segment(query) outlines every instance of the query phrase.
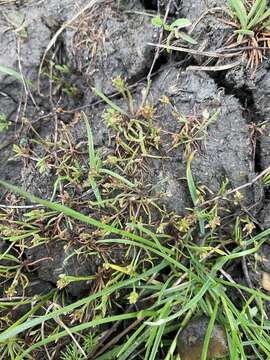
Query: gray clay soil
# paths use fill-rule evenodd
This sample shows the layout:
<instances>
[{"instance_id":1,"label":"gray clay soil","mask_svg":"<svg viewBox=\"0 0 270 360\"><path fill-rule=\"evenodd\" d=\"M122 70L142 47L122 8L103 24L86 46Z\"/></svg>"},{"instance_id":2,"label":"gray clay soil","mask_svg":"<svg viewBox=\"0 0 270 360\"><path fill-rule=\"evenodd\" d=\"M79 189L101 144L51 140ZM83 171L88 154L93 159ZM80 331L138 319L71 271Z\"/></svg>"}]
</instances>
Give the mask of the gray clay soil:
<instances>
[{"instance_id":1,"label":"gray clay soil","mask_svg":"<svg viewBox=\"0 0 270 360\"><path fill-rule=\"evenodd\" d=\"M132 91L135 104L140 103L145 82L155 56L155 48L148 43L158 43L159 30L151 25L151 15L165 11L168 1L134 0L122 1L118 4L114 1L97 1L95 6L70 23L75 14L88 4L86 0L58 0L36 1L27 0L0 4L0 63L17 69L21 68L26 79L37 85L39 67L45 51L54 35L65 22L70 22L48 53L40 79L40 89L22 84L12 77L0 72L0 113L5 115L12 124L8 130L0 132L0 178L22 186L30 192L48 200L54 195L54 184L58 175L51 169L40 174L35 161L27 157L23 159L14 156L14 144L41 157L49 154L34 139L40 138L52 140L59 129L63 132L67 129L74 147L80 150L81 180L85 180L88 171L87 154L87 136L84 122L76 122L76 114L83 109L91 124L95 147L104 161L115 153L117 143L115 133L109 133L101 115L108 107L93 91L93 87L100 89L107 96L113 96L116 91L111 81L119 75L126 80ZM129 181L143 181L135 196L153 197L163 213L183 216L192 204L185 177L187 157L183 146L176 146L172 149L172 135L180 131L179 121L175 116L176 111L190 117L213 117L213 121L208 124L206 134L196 145L196 154L192 162L192 173L196 183L204 187L207 198L217 193L226 178L231 189L245 184L270 165L270 117L269 113L270 79L269 63L267 55L252 79L243 64L223 72L208 72L188 70L189 65L203 65L206 59L202 57L161 52L155 64L148 101L156 108L152 126L160 131L160 148L152 150L155 157L146 158L141 170L130 174ZM23 255L26 261L35 262L44 257L49 260L39 262L39 266L31 271L32 292L39 294L55 287L61 273L79 276L95 275L105 258L94 253L91 258L72 256L80 246L80 229L75 228L68 238L75 240L68 247L60 238L51 243L29 248ZM200 44L204 44L203 51L213 51L222 47L229 35L228 26L218 20L215 12L206 11L206 2L202 0L188 1L172 1L169 13L170 18L186 17L193 21L205 13L203 20L195 28L192 35ZM270 191L257 183L243 190L243 207L256 219L260 229L269 228ZM89 281L69 285L67 290L72 298L78 298L90 292L93 284ZM55 63L68 65L70 71L61 75L61 81L51 80L48 75L52 58ZM86 200L94 196L86 192L82 186L70 186L70 198L82 197ZM126 263L120 248L103 250L112 261ZM152 226L157 228L161 213L154 206L152 210ZM265 271L269 271L270 254L269 247L265 246L262 250L268 263L261 267ZM119 106L127 109L126 100L118 94L111 99ZM209 1L209 8L223 8L225 1ZM0 189L0 203L11 201L6 192ZM79 208L97 218L101 218L104 214ZM169 99L170 105L166 106L159 101L163 97ZM254 134L253 129L263 123L262 131ZM14 22L19 27L23 23L19 35L14 30ZM238 213L242 210L237 207L229 214ZM254 287L259 276L253 276ZM1 252L5 251L5 246L0 244Z\"/></svg>"}]
</instances>

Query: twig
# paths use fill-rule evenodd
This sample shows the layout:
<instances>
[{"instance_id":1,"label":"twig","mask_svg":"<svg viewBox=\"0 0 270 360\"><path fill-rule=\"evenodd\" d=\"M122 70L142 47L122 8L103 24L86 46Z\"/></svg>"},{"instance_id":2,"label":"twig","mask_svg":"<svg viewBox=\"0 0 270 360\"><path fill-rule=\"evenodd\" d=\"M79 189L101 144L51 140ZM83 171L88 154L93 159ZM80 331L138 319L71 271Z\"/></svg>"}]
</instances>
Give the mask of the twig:
<instances>
[{"instance_id":1,"label":"twig","mask_svg":"<svg viewBox=\"0 0 270 360\"><path fill-rule=\"evenodd\" d=\"M186 70L189 71L221 71L230 69L235 67L241 64L243 62L241 61L237 61L232 63L218 66L219 65L213 66L188 66Z\"/></svg>"},{"instance_id":2,"label":"twig","mask_svg":"<svg viewBox=\"0 0 270 360\"><path fill-rule=\"evenodd\" d=\"M217 196L202 203L197 205L197 207L202 207L212 202L216 201L220 199L226 199L227 196L232 194L247 187L249 187L253 185L255 183L261 178L269 172L270 172L270 166L269 166L264 170L262 172L249 182L246 183L233 189L229 190L222 195L218 196Z\"/></svg>"},{"instance_id":3,"label":"twig","mask_svg":"<svg viewBox=\"0 0 270 360\"><path fill-rule=\"evenodd\" d=\"M188 53L195 55L210 57L215 58L229 58L238 56L242 54L242 50L240 49L241 50L237 53L230 54L226 53L225 54L216 52L204 51L197 50L193 49L185 48L183 47L171 46L160 44L148 43L149 47L150 46L171 50Z\"/></svg>"},{"instance_id":4,"label":"twig","mask_svg":"<svg viewBox=\"0 0 270 360\"><path fill-rule=\"evenodd\" d=\"M231 53L232 52L236 52L240 50L242 51L249 50L270 50L268 47L258 46L240 46L242 47L237 47L229 48L231 47L223 48L216 50L216 52L227 52Z\"/></svg>"},{"instance_id":5,"label":"twig","mask_svg":"<svg viewBox=\"0 0 270 360\"><path fill-rule=\"evenodd\" d=\"M244 255L241 260L242 263L242 267L245 279L249 287L249 288L253 289L253 285L249 276L246 260L246 258Z\"/></svg>"},{"instance_id":6,"label":"twig","mask_svg":"<svg viewBox=\"0 0 270 360\"><path fill-rule=\"evenodd\" d=\"M155 65L160 53L160 48L157 47L155 53L154 60L153 58L152 64L147 76L147 81L150 82L152 73ZM169 13L169 12L172 1L173 0L169 0L168 4L167 5L165 15L163 20L165 24ZM160 30L160 34L158 42L159 46L161 43L163 38L164 30L162 27Z\"/></svg>"},{"instance_id":7,"label":"twig","mask_svg":"<svg viewBox=\"0 0 270 360\"><path fill-rule=\"evenodd\" d=\"M231 275L226 272L226 271L221 268L219 271L227 280L233 284L237 284L236 281L234 281ZM242 291L240 290L242 289L236 288L237 290L240 294L246 303L247 300L244 295Z\"/></svg>"},{"instance_id":8,"label":"twig","mask_svg":"<svg viewBox=\"0 0 270 360\"><path fill-rule=\"evenodd\" d=\"M192 33L196 27L203 19L203 18L209 14L212 14L216 12L220 12L223 11L224 13L224 8L220 7L214 7L216 8L208 9L201 14L192 25L189 31L188 30L188 34L192 34Z\"/></svg>"},{"instance_id":9,"label":"twig","mask_svg":"<svg viewBox=\"0 0 270 360\"><path fill-rule=\"evenodd\" d=\"M33 209L37 208L44 207L44 205L38 205L40 204L34 205L17 205L19 206L13 205L15 206L11 205L8 205L0 204L0 208L7 209Z\"/></svg>"},{"instance_id":10,"label":"twig","mask_svg":"<svg viewBox=\"0 0 270 360\"><path fill-rule=\"evenodd\" d=\"M143 319L142 317L137 319L125 329L119 334L116 336L110 341L96 354L95 353L95 357L97 357L101 355L103 353L109 348L113 345L115 344L125 335L131 330L139 324ZM89 357L86 359L90 359Z\"/></svg>"}]
</instances>

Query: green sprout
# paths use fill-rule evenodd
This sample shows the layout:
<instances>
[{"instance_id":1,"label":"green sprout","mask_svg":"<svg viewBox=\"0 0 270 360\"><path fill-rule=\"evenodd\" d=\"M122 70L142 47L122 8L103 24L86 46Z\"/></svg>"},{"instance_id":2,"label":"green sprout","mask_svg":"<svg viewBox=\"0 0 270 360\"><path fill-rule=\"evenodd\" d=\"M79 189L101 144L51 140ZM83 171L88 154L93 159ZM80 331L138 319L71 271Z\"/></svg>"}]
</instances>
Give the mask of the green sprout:
<instances>
[{"instance_id":1,"label":"green sprout","mask_svg":"<svg viewBox=\"0 0 270 360\"><path fill-rule=\"evenodd\" d=\"M172 40L172 39L176 38L177 39L181 39L186 42L193 45L194 45L198 43L190 36L187 33L180 30L188 27L192 25L191 21L190 20L185 18L181 18L177 19L170 24L167 24L161 17L157 16L152 19L152 25L159 28L163 28L165 31L169 32L169 34L165 43L169 46Z\"/></svg>"},{"instance_id":2,"label":"green sprout","mask_svg":"<svg viewBox=\"0 0 270 360\"><path fill-rule=\"evenodd\" d=\"M8 129L11 124L11 122L7 120L7 118L4 114L0 113L0 132Z\"/></svg>"}]
</instances>

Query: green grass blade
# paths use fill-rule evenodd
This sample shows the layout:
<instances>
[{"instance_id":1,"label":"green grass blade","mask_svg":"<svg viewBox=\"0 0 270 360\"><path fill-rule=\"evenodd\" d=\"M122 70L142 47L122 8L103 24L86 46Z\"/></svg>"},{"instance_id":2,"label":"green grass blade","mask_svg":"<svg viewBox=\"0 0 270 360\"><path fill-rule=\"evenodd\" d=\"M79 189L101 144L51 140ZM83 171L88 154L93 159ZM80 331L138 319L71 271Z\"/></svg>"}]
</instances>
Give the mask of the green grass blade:
<instances>
[{"instance_id":1,"label":"green grass blade","mask_svg":"<svg viewBox=\"0 0 270 360\"><path fill-rule=\"evenodd\" d=\"M146 343L146 351L144 359L147 360L155 360L158 349L159 348L162 337L162 335L166 327L164 323L163 325L162 325L158 327L151 327L150 330L150 334ZM171 307L171 305L173 301L172 299L167 298L165 302L160 301L163 294L168 285L169 281L169 278L162 287L161 291L153 309L154 309L154 311L156 306L163 305L163 308L162 308L156 312L159 319L161 318L161 319L169 315ZM151 322L152 319L147 320Z\"/></svg>"},{"instance_id":2,"label":"green grass blade","mask_svg":"<svg viewBox=\"0 0 270 360\"><path fill-rule=\"evenodd\" d=\"M145 353L144 360L149 360L149 355L153 345L154 341L155 340L158 329L158 327L156 326L154 326L150 328L150 333L146 343L146 349Z\"/></svg>"},{"instance_id":3,"label":"green grass blade","mask_svg":"<svg viewBox=\"0 0 270 360\"><path fill-rule=\"evenodd\" d=\"M123 354L119 357L116 358L120 360L129 360L136 350L137 349L143 346L143 343L146 342L150 335L150 328L146 328L144 332L138 337L135 339L137 340L132 343L131 342L129 348L127 348L124 354Z\"/></svg>"},{"instance_id":4,"label":"green grass blade","mask_svg":"<svg viewBox=\"0 0 270 360\"><path fill-rule=\"evenodd\" d=\"M169 255L167 256L171 256L173 255L171 250L168 249L163 247L160 247L161 245L154 244L153 242L147 239L142 238L139 242L134 242L130 240L126 239L119 239L115 238L113 239L107 239L97 240L97 243L103 243L107 244L112 243L124 244L141 247L147 250L154 252L157 250L160 250L159 254L162 253Z\"/></svg>"},{"instance_id":5,"label":"green grass blade","mask_svg":"<svg viewBox=\"0 0 270 360\"><path fill-rule=\"evenodd\" d=\"M117 346L115 347L111 350L107 351L106 353L102 355L97 357L95 360L111 360L116 359L117 353L118 355L119 350L121 347L122 346Z\"/></svg>"},{"instance_id":6,"label":"green grass blade","mask_svg":"<svg viewBox=\"0 0 270 360\"><path fill-rule=\"evenodd\" d=\"M240 342L238 337L239 331L236 321L234 318L232 313L228 306L226 299L223 297L221 297L222 302L225 313L230 326L231 332L231 340L229 344L230 353L231 359L238 360L239 356L238 355L238 350L241 346Z\"/></svg>"},{"instance_id":7,"label":"green grass blade","mask_svg":"<svg viewBox=\"0 0 270 360\"><path fill-rule=\"evenodd\" d=\"M215 323L217 313L218 309L219 302L216 302L213 312L212 312L210 320L208 326L204 341L203 346L201 358L201 360L207 360L207 354L210 340L213 330Z\"/></svg>"},{"instance_id":8,"label":"green grass blade","mask_svg":"<svg viewBox=\"0 0 270 360\"><path fill-rule=\"evenodd\" d=\"M99 189L98 188L97 184L93 176L89 176L88 180L95 196L96 200L97 200L97 204L103 207L104 205L102 201L102 200Z\"/></svg>"},{"instance_id":9,"label":"green grass blade","mask_svg":"<svg viewBox=\"0 0 270 360\"><path fill-rule=\"evenodd\" d=\"M14 69L9 67L5 65L0 64L0 70L1 72L11 76L17 80L21 81L19 82L24 82L24 80L21 74ZM29 80L25 80L25 81L28 85L32 85L32 84Z\"/></svg>"},{"instance_id":10,"label":"green grass blade","mask_svg":"<svg viewBox=\"0 0 270 360\"><path fill-rule=\"evenodd\" d=\"M198 42L192 38L192 37L187 34L183 32L179 32L179 36L185 41L193 45L196 45Z\"/></svg>"},{"instance_id":11,"label":"green grass blade","mask_svg":"<svg viewBox=\"0 0 270 360\"><path fill-rule=\"evenodd\" d=\"M21 325L20 324L25 322L29 318L35 314L36 312L37 311L43 307L55 292L55 289L47 294L39 298L37 304L34 306L27 312L21 317L17 320L11 325L10 325L8 329L11 330L16 328ZM22 305L22 302L20 302L19 305ZM27 304L28 302L29 301L24 302ZM30 303L31 305L31 300Z\"/></svg>"},{"instance_id":12,"label":"green grass blade","mask_svg":"<svg viewBox=\"0 0 270 360\"><path fill-rule=\"evenodd\" d=\"M162 251L162 252L153 247L153 244L150 246L145 245L143 242L136 242L131 240L125 239L107 239L105 240L98 240L97 243L116 243L128 245L136 246L154 253L162 258L167 261L167 263L174 266L178 269L182 270L185 273L190 273L190 271L180 262L176 260L171 256L166 253L168 252Z\"/></svg>"},{"instance_id":13,"label":"green grass blade","mask_svg":"<svg viewBox=\"0 0 270 360\"><path fill-rule=\"evenodd\" d=\"M122 230L106 224L92 218L61 204L42 199L41 199L18 187L10 184L0 179L0 185L12 192L18 194L32 202L43 205L48 208L64 214L80 221L89 225L91 225L104 230L110 233L121 235L139 242L143 239L139 236L128 231Z\"/></svg>"},{"instance_id":14,"label":"green grass blade","mask_svg":"<svg viewBox=\"0 0 270 360\"><path fill-rule=\"evenodd\" d=\"M94 149L93 137L90 125L87 117L85 113L83 111L82 114L86 125L88 142L88 149L89 161L89 165L90 169L95 169L96 167L96 157Z\"/></svg>"},{"instance_id":15,"label":"green grass blade","mask_svg":"<svg viewBox=\"0 0 270 360\"><path fill-rule=\"evenodd\" d=\"M257 24L261 24L263 29L265 29L267 25L266 23L264 24L263 22L270 17L270 9L269 9L257 20Z\"/></svg>"},{"instance_id":16,"label":"green grass blade","mask_svg":"<svg viewBox=\"0 0 270 360\"><path fill-rule=\"evenodd\" d=\"M191 168L191 162L193 158L193 154L191 154L187 160L186 175L188 187L194 206L196 207L198 202L198 198L196 186L192 175ZM203 237L205 235L205 231L204 220L200 212L201 211L196 211L196 214L198 218L200 230L201 237Z\"/></svg>"},{"instance_id":17,"label":"green grass blade","mask_svg":"<svg viewBox=\"0 0 270 360\"><path fill-rule=\"evenodd\" d=\"M151 323L148 323L148 325L155 326L159 326L163 324L171 321L181 316L196 305L202 298L207 291L211 288L212 284L212 280L208 279L203 285L201 288L191 300L183 306L181 310L172 315L167 317L168 318L161 319Z\"/></svg>"},{"instance_id":18,"label":"green grass blade","mask_svg":"<svg viewBox=\"0 0 270 360\"><path fill-rule=\"evenodd\" d=\"M235 33L238 34L242 35L251 36L251 37L254 36L254 32L250 30L244 29L238 29L240 30L236 30Z\"/></svg>"},{"instance_id":19,"label":"green grass blade","mask_svg":"<svg viewBox=\"0 0 270 360\"><path fill-rule=\"evenodd\" d=\"M261 18L262 19L264 15L265 14L267 13L266 8L266 0L263 0L260 5L254 14L254 17L250 19L249 23L248 24L247 29L252 29L262 22Z\"/></svg>"},{"instance_id":20,"label":"green grass blade","mask_svg":"<svg viewBox=\"0 0 270 360\"><path fill-rule=\"evenodd\" d=\"M197 190L195 184L191 171L191 162L193 158L193 154L191 154L188 159L187 161L186 174L189 191L192 199L192 201L195 207L197 204L198 198L197 194Z\"/></svg>"},{"instance_id":21,"label":"green grass blade","mask_svg":"<svg viewBox=\"0 0 270 360\"><path fill-rule=\"evenodd\" d=\"M144 227L138 223L139 224L130 223L132 224L126 224L132 228L139 230L141 234L145 234L149 237L153 239L156 245L157 249L158 249L162 252L169 253L167 254L173 255L173 251L161 245L161 244L158 238L155 233L154 233L150 230Z\"/></svg>"},{"instance_id":22,"label":"green grass blade","mask_svg":"<svg viewBox=\"0 0 270 360\"><path fill-rule=\"evenodd\" d=\"M137 275L130 279L119 282L112 286L104 289L85 298L79 300L75 302L60 309L55 310L45 315L32 319L28 320L14 328L8 329L4 331L0 334L0 342L7 340L31 328L41 324L46 321L56 318L58 316L69 313L75 309L103 296L109 295L113 292L147 278L152 275L160 272L164 268L169 264L163 261L158 265L146 271L142 274Z\"/></svg>"},{"instance_id":23,"label":"green grass blade","mask_svg":"<svg viewBox=\"0 0 270 360\"><path fill-rule=\"evenodd\" d=\"M268 302L270 301L270 296L258 291L254 289L249 288L243 285L238 284L229 282L229 281L221 279L217 279L218 283L225 285L225 286L234 288L242 290L251 295L262 299Z\"/></svg>"},{"instance_id":24,"label":"green grass blade","mask_svg":"<svg viewBox=\"0 0 270 360\"><path fill-rule=\"evenodd\" d=\"M119 350L117 354L117 358L119 358L119 360L125 360L126 358L126 351L128 351L133 344L137 342L137 339L140 335L140 339L141 338L143 334L141 334L145 329L146 325L144 324L143 324L139 326L131 336L127 339L126 343L123 344Z\"/></svg>"},{"instance_id":25,"label":"green grass blade","mask_svg":"<svg viewBox=\"0 0 270 360\"><path fill-rule=\"evenodd\" d=\"M154 341L153 346L151 346L151 353L149 359L150 360L155 360L158 352L159 347L161 343L162 338L165 328L165 324L164 324L160 326L159 325ZM167 302L164 307L160 315L161 318L164 317L168 316L169 312L171 308L171 302Z\"/></svg>"},{"instance_id":26,"label":"green grass blade","mask_svg":"<svg viewBox=\"0 0 270 360\"><path fill-rule=\"evenodd\" d=\"M229 0L229 3L233 11L235 11L236 15L239 20L242 27L242 28L246 28L248 24L248 18L247 14L246 9L242 0Z\"/></svg>"},{"instance_id":27,"label":"green grass blade","mask_svg":"<svg viewBox=\"0 0 270 360\"><path fill-rule=\"evenodd\" d=\"M170 30L172 31L176 28L184 28L192 25L192 23L189 19L183 18L179 18L172 22L169 26Z\"/></svg>"},{"instance_id":28,"label":"green grass blade","mask_svg":"<svg viewBox=\"0 0 270 360\"><path fill-rule=\"evenodd\" d=\"M69 332L65 331L51 335L48 337L38 342L31 346L15 359L18 360L24 360L25 356L35 349L43 346L52 342L57 341L63 337L71 333L77 333L81 331L99 326L105 324L112 323L118 321L122 321L137 318L139 314L141 317L148 316L152 313L148 310L139 312L127 313L113 316L105 318L98 318L91 321L80 324L73 327L69 328Z\"/></svg>"},{"instance_id":29,"label":"green grass blade","mask_svg":"<svg viewBox=\"0 0 270 360\"><path fill-rule=\"evenodd\" d=\"M102 174L103 173L108 175L117 179L131 188L134 188L135 186L135 184L134 184L128 180L126 179L122 176L108 169L102 168L98 171Z\"/></svg>"},{"instance_id":30,"label":"green grass blade","mask_svg":"<svg viewBox=\"0 0 270 360\"><path fill-rule=\"evenodd\" d=\"M266 0L256 0L253 4L250 11L249 10L248 16L248 20L252 19L254 15L258 14L259 13L261 17L261 14L265 11L266 5Z\"/></svg>"},{"instance_id":31,"label":"green grass blade","mask_svg":"<svg viewBox=\"0 0 270 360\"><path fill-rule=\"evenodd\" d=\"M112 108L123 115L128 116L127 112L126 112L112 101L104 94L99 90L95 88L92 88L92 91L98 96Z\"/></svg>"}]
</instances>

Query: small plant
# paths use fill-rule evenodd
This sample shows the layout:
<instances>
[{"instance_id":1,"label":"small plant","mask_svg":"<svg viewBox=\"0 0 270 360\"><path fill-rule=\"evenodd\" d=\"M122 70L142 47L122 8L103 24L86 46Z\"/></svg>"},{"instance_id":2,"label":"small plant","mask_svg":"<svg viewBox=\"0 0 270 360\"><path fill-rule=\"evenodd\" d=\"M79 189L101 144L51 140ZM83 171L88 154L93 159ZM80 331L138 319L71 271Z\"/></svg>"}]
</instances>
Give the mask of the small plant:
<instances>
[{"instance_id":1,"label":"small plant","mask_svg":"<svg viewBox=\"0 0 270 360\"><path fill-rule=\"evenodd\" d=\"M128 224L128 230L122 230L113 224L106 224L89 216L63 205L40 199L22 190L0 180L0 185L22 196L27 199L50 209L45 211L35 209L27 214L27 224L11 219L10 224L30 229L25 236L29 238L29 232L46 230L46 224L38 228L41 218L54 215L63 216L71 221L79 220L81 223L107 232L109 237L98 240L98 244L113 246L120 244L130 245L136 252L129 264L123 266L106 261L102 270L111 271L109 280L104 287L99 287L89 295L67 305L62 303L52 310L37 316L39 308L59 303L60 296L51 298L47 295L31 308L28 314L23 316L13 325L5 323L0 336L2 358L22 360L29 358L45 345L52 344L51 349L55 349L55 341L59 344L62 338L69 336L74 340L62 350L58 357L62 360L74 360L87 358L96 359L129 359L132 354L142 354L145 360L152 360L160 358L166 360L177 359L176 348L178 333L194 316L205 314L212 319L217 318L226 330L230 353L229 358L247 360L250 353L259 354L256 358L265 359L269 357L269 321L265 314L264 307L269 301L269 295L256 288L251 288L234 280L228 272L234 261L238 262L248 256L250 260L269 237L270 229L253 236L254 223L245 215L244 219L238 216L234 219L232 231L222 239L220 235L222 219L219 215L217 204L213 208L201 209L199 199L200 195L192 175L191 167L192 155L188 159L186 175L188 188L194 206L190 215L181 221L182 235L177 246L172 246L171 239L163 234L157 234L137 223ZM103 342L109 325L112 329L116 324L121 324L123 331L116 329L117 333L111 334L111 340L106 339L107 343ZM140 267L142 251L147 251L148 268ZM78 322L81 313L92 308L86 320ZM193 240L198 233L198 229L203 237L200 246ZM139 301L146 306L130 310L130 306ZM206 336L202 359L206 359L208 342ZM45 324L46 333L43 338L40 333L39 326ZM238 295L237 302L232 300L230 295L233 290ZM117 305L118 313L112 313L109 308ZM12 298L8 306L12 307L17 298ZM21 249L21 233L16 237ZM183 256L189 262L187 267L183 262ZM27 336L28 343L19 343ZM231 251L227 248L227 244L234 245ZM103 333L96 335L92 332L99 330ZM2 231L8 236L6 227ZM2 221L7 223L7 215ZM9 242L15 241L13 236ZM92 334L85 337L86 332ZM68 320L73 318L76 323ZM12 228L9 235L13 235Z\"/></svg>"},{"instance_id":2,"label":"small plant","mask_svg":"<svg viewBox=\"0 0 270 360\"><path fill-rule=\"evenodd\" d=\"M65 64L57 64L53 63L51 68L48 68L44 73L52 82L54 85L54 92L61 91L67 95L68 96L74 98L79 97L82 95L79 88L67 78L71 75L71 70L69 66Z\"/></svg>"},{"instance_id":3,"label":"small plant","mask_svg":"<svg viewBox=\"0 0 270 360\"><path fill-rule=\"evenodd\" d=\"M23 82L24 80L21 74L19 73L14 69L2 64L0 64L0 72L1 72L7 75L11 76L20 81ZM31 82L27 80L25 82L29 85L33 86Z\"/></svg>"},{"instance_id":4,"label":"small plant","mask_svg":"<svg viewBox=\"0 0 270 360\"><path fill-rule=\"evenodd\" d=\"M120 175L108 169L101 167L101 160L97 153L95 152L94 148L92 131L87 118L85 114L83 113L84 118L86 125L88 140L89 167L89 170L87 184L90 184L92 188L98 203L102 204L102 199L98 187L96 183L96 177L106 174L122 182L131 188L135 186L129 181Z\"/></svg>"},{"instance_id":5,"label":"small plant","mask_svg":"<svg viewBox=\"0 0 270 360\"><path fill-rule=\"evenodd\" d=\"M65 350L61 352L60 360L81 360L85 359L85 356L80 351L77 347L75 343L72 343L68 345Z\"/></svg>"},{"instance_id":6,"label":"small plant","mask_svg":"<svg viewBox=\"0 0 270 360\"><path fill-rule=\"evenodd\" d=\"M101 360L110 359L127 360L132 358L148 360L162 359L166 360L179 359L177 352L178 334L192 317L204 315L211 318L204 341L201 360L206 360L210 334L216 319L225 328L230 354L225 358L247 360L251 358L268 359L270 354L269 337L269 319L266 313L270 295L239 277L239 264L247 258L250 272L257 275L251 266L260 262L258 250L269 239L270 229L257 233L256 222L243 208L239 211L244 195L230 189L230 180L225 178L216 196L192 174L192 162L206 137L208 128L220 113L212 106L210 111L199 109L184 117L165 95L159 100L163 106L171 109L171 114L178 122L176 133L159 128L159 109L143 95L139 106L126 82L118 76L112 83L126 102L113 101L99 90L94 89L97 95L108 105L99 120L103 119L108 129L108 144L103 148L104 143L95 138L96 131L95 120L91 129L91 114L77 113L71 124L66 125L60 121L54 139L37 137L30 142L24 139L14 147L15 155L33 163L39 175L56 178L51 200L40 199L25 191L0 180L0 186L11 192L5 194L6 205L0 206L0 234L4 247L0 256L0 283L3 290L0 320L0 358L21 360L36 358L37 353L43 357L64 360L86 359ZM168 155L162 148L164 140L173 136L172 148L179 148L187 157L185 177L181 170L178 175L189 190L190 206L183 214L168 210L159 202L167 187L154 188L167 181L165 176L158 184L152 183L152 159L160 159L165 168ZM50 261L48 257L32 258L28 252L39 246L46 246L57 241L65 242L64 251L70 250L59 268L57 286L47 294L28 296L28 289L32 282L30 272L41 271L42 261ZM95 259L95 268L81 276L65 273L67 262L76 257L84 261L91 257ZM87 281L89 292L74 301L65 287L77 281ZM76 142L72 129L80 120L84 120L83 129L84 138ZM14 321L13 316L22 305L28 305L29 310ZM270 183L268 167L260 176L266 186ZM63 75L69 69L61 65L57 70ZM237 205L237 212L233 213L227 205Z\"/></svg>"},{"instance_id":7,"label":"small plant","mask_svg":"<svg viewBox=\"0 0 270 360\"><path fill-rule=\"evenodd\" d=\"M270 9L267 5L267 0L255 0L251 1L243 0L229 0L229 5L231 12L231 16L236 22L230 23L235 29L233 37L237 36L237 44L244 44L252 49L248 50L248 65L252 68L256 68L262 60L262 56L263 54L262 49L258 49L261 45L269 47L270 43Z\"/></svg>"},{"instance_id":8,"label":"small plant","mask_svg":"<svg viewBox=\"0 0 270 360\"><path fill-rule=\"evenodd\" d=\"M181 18L177 19L170 24L167 24L161 17L157 16L152 19L152 25L156 27L161 28L162 27L165 31L169 32L169 34L165 43L169 46L172 40L172 39L176 38L177 39L181 39L186 42L192 44L197 44L197 42L191 37L186 33L180 30L181 29L191 26L191 21L185 18Z\"/></svg>"},{"instance_id":9,"label":"small plant","mask_svg":"<svg viewBox=\"0 0 270 360\"><path fill-rule=\"evenodd\" d=\"M7 120L7 117L3 114L0 113L0 132L8 129L11 124L11 122Z\"/></svg>"},{"instance_id":10,"label":"small plant","mask_svg":"<svg viewBox=\"0 0 270 360\"><path fill-rule=\"evenodd\" d=\"M86 358L84 355L75 343L70 343L72 344L67 345L65 349L66 350L61 351L60 360L81 360ZM94 334L91 333L85 337L83 342L82 345L82 350L86 353L90 353L98 343L98 337L93 333Z\"/></svg>"},{"instance_id":11,"label":"small plant","mask_svg":"<svg viewBox=\"0 0 270 360\"><path fill-rule=\"evenodd\" d=\"M215 122L219 114L219 111L217 111L211 116L206 109L201 116L185 116L179 113L179 120L180 128L179 132L172 135L173 141L172 147L170 150L174 149L180 146L180 145L184 147L184 155L189 156L194 150L200 150L201 146L205 139L209 125L214 122Z\"/></svg>"}]
</instances>

